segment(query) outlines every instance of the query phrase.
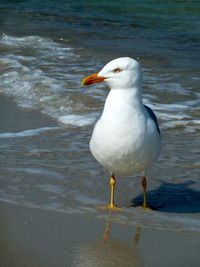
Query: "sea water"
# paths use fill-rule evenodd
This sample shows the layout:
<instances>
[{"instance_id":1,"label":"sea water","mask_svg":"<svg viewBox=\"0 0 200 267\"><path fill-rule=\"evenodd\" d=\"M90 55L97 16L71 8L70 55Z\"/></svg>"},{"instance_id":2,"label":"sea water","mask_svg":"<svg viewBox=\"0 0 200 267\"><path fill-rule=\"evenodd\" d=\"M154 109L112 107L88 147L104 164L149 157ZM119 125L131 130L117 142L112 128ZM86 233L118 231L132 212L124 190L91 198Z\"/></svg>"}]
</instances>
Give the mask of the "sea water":
<instances>
[{"instance_id":1,"label":"sea water","mask_svg":"<svg viewBox=\"0 0 200 267\"><path fill-rule=\"evenodd\" d=\"M28 1L0 1L0 92L2 96L12 97L20 109L38 111L52 119L54 125L50 127L46 124L33 128L28 128L10 132L0 126L0 181L1 185L0 194L1 200L68 213L91 213L100 217L108 215L100 213L96 206L107 203L109 198L108 174L91 156L88 145L94 123L102 111L108 90L105 84L98 84L87 88L81 86L81 80L87 75L98 72L111 59L122 56L129 56L138 60L142 67L144 79L143 98L144 103L153 109L157 116L163 141L163 148L159 161L149 172L149 190L148 197L150 205L157 211L147 215L137 207L141 204L142 198L138 174L118 180L116 201L127 211L122 215L115 214L113 219L120 222L160 228L200 231L199 217L200 207L199 159L200 101L199 76L200 56L200 5L199 1L137 1L45 1L32 0Z\"/></svg>"}]
</instances>

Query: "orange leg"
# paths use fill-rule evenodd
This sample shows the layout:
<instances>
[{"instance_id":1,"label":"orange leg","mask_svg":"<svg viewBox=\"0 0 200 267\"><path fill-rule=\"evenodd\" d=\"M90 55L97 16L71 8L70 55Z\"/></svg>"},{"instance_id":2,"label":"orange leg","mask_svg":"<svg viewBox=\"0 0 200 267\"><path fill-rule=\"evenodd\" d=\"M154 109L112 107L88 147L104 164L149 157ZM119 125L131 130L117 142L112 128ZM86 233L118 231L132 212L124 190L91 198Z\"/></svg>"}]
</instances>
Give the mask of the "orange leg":
<instances>
[{"instance_id":1,"label":"orange leg","mask_svg":"<svg viewBox=\"0 0 200 267\"><path fill-rule=\"evenodd\" d=\"M148 208L147 203L146 191L147 185L147 180L145 176L143 176L141 180L141 184L143 189L143 198L144 198L142 207L146 209Z\"/></svg>"},{"instance_id":2,"label":"orange leg","mask_svg":"<svg viewBox=\"0 0 200 267\"><path fill-rule=\"evenodd\" d=\"M111 193L110 206L108 207L113 208L115 207L114 199L115 193L115 188L116 180L113 174L112 176L111 174L110 179Z\"/></svg>"},{"instance_id":3,"label":"orange leg","mask_svg":"<svg viewBox=\"0 0 200 267\"><path fill-rule=\"evenodd\" d=\"M110 205L106 206L100 207L100 209L107 209L119 211L122 209L120 208L118 208L115 204L115 190L116 180L114 175L113 173L110 177L111 194L110 203Z\"/></svg>"}]
</instances>

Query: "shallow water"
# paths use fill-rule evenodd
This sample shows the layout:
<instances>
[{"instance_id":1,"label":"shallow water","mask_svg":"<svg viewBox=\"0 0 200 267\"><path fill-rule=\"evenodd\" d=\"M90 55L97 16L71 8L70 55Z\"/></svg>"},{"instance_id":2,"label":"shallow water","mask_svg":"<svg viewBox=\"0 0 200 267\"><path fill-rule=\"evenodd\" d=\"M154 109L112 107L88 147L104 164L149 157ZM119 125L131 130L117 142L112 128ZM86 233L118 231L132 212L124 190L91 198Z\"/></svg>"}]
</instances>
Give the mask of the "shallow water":
<instances>
[{"instance_id":1,"label":"shallow water","mask_svg":"<svg viewBox=\"0 0 200 267\"><path fill-rule=\"evenodd\" d=\"M101 112L108 91L103 84L85 88L81 88L81 80L86 75L97 72L112 58L126 55L138 59L142 66L144 75L143 102L153 108L158 118L163 138L163 148L159 161L149 172L149 203L156 211L145 212L139 208L142 200L139 176L118 179L117 190L117 205L124 207L124 212L111 215L114 221L146 227L182 231L189 230L200 231L199 216L200 212L199 155L199 105L200 101L199 76L199 19L200 7L198 2L192 1L185 3L179 0L167 5L162 1L139 2L125 1L104 2L98 3L94 1L69 1L65 3L61 1L36 1L6 1L0 4L1 23L0 34L0 91L2 95L13 98L20 108L38 111L49 116L50 120L43 120L39 123L27 124L27 127L18 127L19 117L11 122L9 111L15 113L15 109L5 105L5 116L1 117L2 122L8 120L7 124L1 124L0 133L0 164L1 180L0 199L11 202L69 213L87 213L107 219L108 213L99 211L96 206L107 203L109 197L108 174L91 156L88 145L94 122ZM35 115L30 114L29 121L34 120ZM27 118L22 118L24 125Z\"/></svg>"}]
</instances>

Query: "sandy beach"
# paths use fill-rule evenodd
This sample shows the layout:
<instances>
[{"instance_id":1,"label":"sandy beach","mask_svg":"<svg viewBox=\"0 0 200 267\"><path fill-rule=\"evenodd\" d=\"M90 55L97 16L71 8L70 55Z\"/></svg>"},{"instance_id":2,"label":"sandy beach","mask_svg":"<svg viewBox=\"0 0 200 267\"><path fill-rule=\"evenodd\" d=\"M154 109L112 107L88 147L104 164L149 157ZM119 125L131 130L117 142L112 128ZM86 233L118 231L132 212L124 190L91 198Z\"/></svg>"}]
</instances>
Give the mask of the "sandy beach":
<instances>
[{"instance_id":1,"label":"sandy beach","mask_svg":"<svg viewBox=\"0 0 200 267\"><path fill-rule=\"evenodd\" d=\"M0 245L1 243L0 255L1 261L0 266L5 267L19 267L23 266L32 267L60 267L81 266L86 267L99 266L103 267L118 266L133 266L138 267L142 266L155 267L159 266L186 267L190 266L197 267L200 257L199 253L200 235L196 233L183 233L153 230L133 227L129 225L123 225L112 222L112 219L107 221L90 216L60 213L48 210L32 208L0 202L1 218L0 229Z\"/></svg>"}]
</instances>

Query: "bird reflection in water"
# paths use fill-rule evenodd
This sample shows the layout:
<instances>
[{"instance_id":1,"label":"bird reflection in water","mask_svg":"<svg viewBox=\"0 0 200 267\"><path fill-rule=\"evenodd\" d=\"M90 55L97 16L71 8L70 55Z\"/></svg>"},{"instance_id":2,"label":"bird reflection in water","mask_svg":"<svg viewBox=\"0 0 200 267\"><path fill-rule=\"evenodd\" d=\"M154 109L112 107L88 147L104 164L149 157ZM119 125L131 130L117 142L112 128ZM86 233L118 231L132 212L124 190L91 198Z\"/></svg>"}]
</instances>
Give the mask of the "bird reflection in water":
<instances>
[{"instance_id":1,"label":"bird reflection in water","mask_svg":"<svg viewBox=\"0 0 200 267\"><path fill-rule=\"evenodd\" d=\"M141 228L136 228L136 232L131 241L125 241L117 239L112 239L110 235L111 235L111 220L106 225L105 231L103 233L103 237L101 240L93 241L82 244L76 249L76 253L75 266L82 267L109 267L113 266L124 267L128 266L135 267L140 267L144 266L140 253L138 244L139 244L141 233Z\"/></svg>"}]
</instances>

